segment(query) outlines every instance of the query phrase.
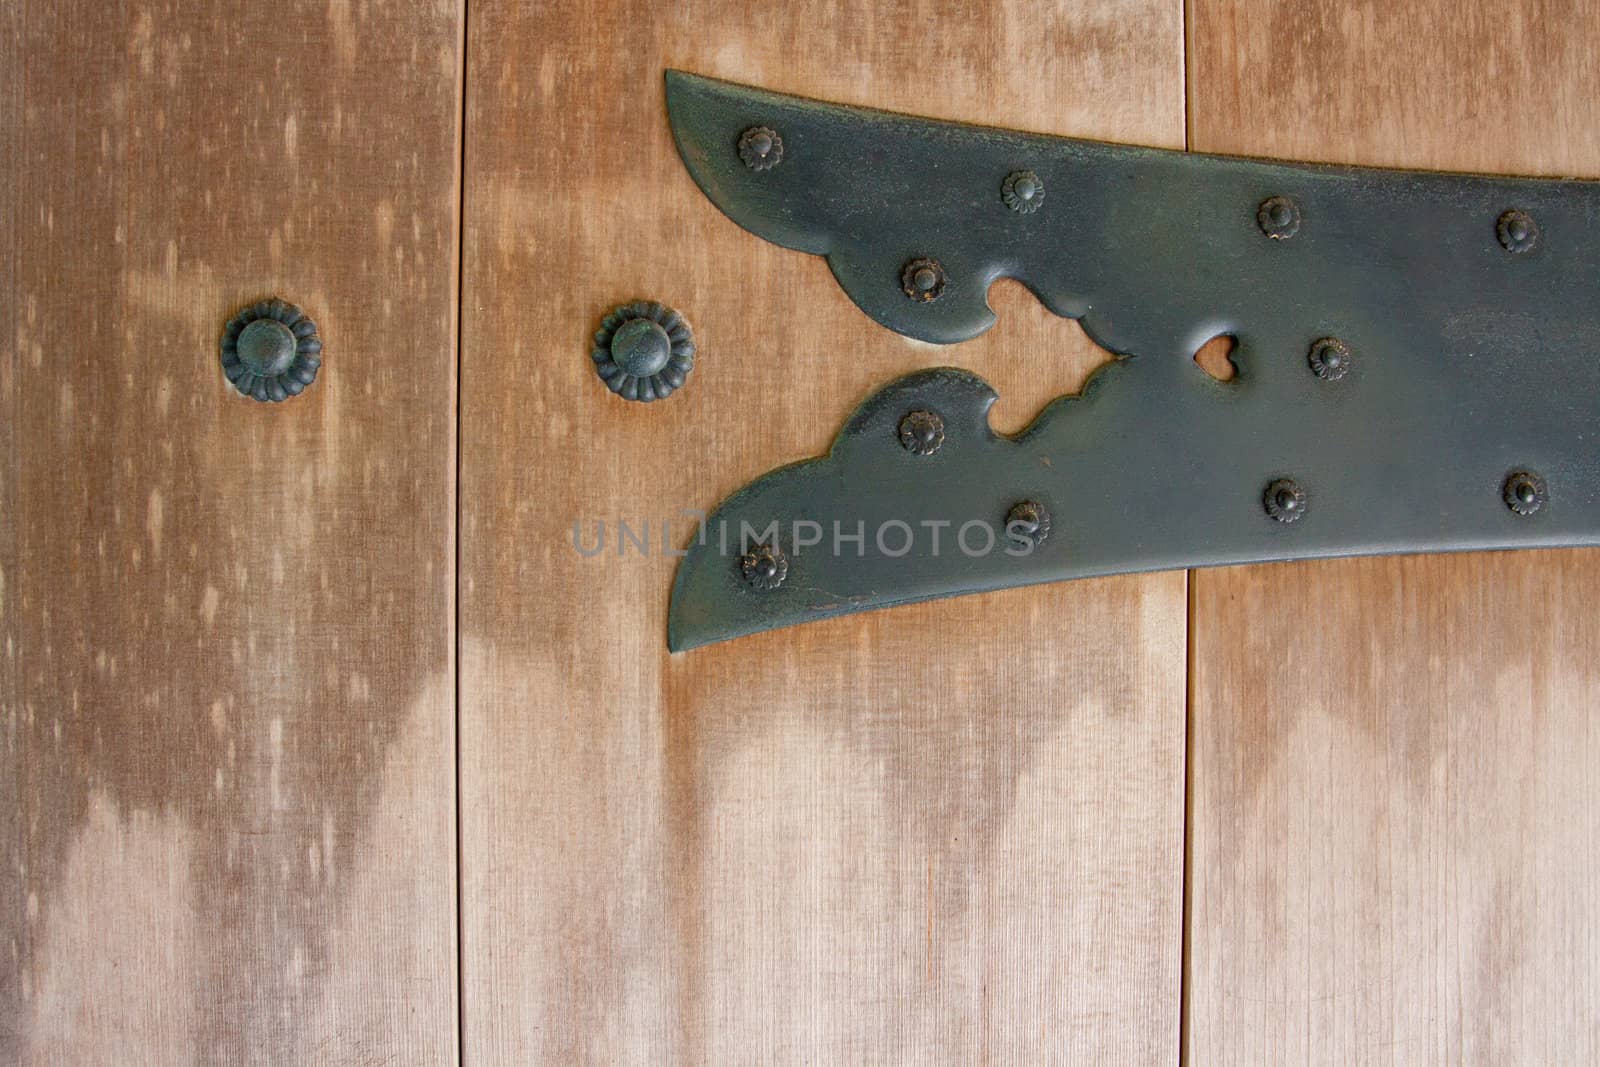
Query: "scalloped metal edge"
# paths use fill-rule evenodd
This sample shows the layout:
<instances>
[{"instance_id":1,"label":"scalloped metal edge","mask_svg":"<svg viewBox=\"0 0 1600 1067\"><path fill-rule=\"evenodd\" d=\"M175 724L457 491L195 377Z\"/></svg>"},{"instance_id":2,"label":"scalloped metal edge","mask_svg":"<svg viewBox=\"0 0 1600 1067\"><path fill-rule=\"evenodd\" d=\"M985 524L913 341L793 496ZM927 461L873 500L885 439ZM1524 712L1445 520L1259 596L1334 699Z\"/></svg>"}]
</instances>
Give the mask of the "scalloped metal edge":
<instances>
[{"instance_id":1,"label":"scalloped metal edge","mask_svg":"<svg viewBox=\"0 0 1600 1067\"><path fill-rule=\"evenodd\" d=\"M1600 543L1600 251L1600 185L1586 181L1500 178L1267 162L1080 141L851 109L669 71L666 92L678 149L695 180L717 206L745 229L785 246L825 256L849 297L880 324L925 341L955 343L989 328L988 286L1013 276L1117 356L1080 400L1057 401L1017 438L997 437L986 426L993 391L962 371L928 371L887 385L854 414L827 456L767 474L725 502L707 524L771 523L998 521L1020 499L1043 500L1054 515L1051 538L1025 559L933 555L920 543L910 554L791 552L788 576L777 590L749 591L713 536L680 562L668 627L674 650L821 617L941 596L1090 575L1313 557ZM947 436L937 454L919 457L898 446L894 428L908 410L942 404ZM780 165L757 173L736 152L741 131L757 124L777 130L786 148ZM1234 380L1217 383L1192 362L1196 348L1221 332L1236 337ZM1306 513L1295 523L1274 522L1263 506L1264 487L1284 477L1306 490ZM909 300L901 285L905 263L933 258L947 274L938 300ZM1050 194L1038 212L1008 209L1001 186L1018 169L1037 173ZM1508 477L1532 471L1547 489L1537 513L1519 516L1502 499ZM1538 243L1521 253L1501 245L1499 220L1511 209L1537 220ZM1256 215L1276 196L1292 199L1300 221L1291 238L1273 237ZM1344 343L1351 362L1337 379L1314 374L1310 349L1325 338Z\"/></svg>"}]
</instances>

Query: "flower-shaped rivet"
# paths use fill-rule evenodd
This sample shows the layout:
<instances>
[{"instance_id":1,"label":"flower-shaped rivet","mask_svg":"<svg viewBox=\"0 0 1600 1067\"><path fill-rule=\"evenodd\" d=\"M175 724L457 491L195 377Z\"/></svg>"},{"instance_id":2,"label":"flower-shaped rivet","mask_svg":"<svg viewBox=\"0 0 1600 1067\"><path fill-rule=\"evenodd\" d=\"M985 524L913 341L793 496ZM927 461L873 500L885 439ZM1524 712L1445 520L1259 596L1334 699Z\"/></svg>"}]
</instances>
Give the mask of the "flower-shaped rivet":
<instances>
[{"instance_id":1,"label":"flower-shaped rivet","mask_svg":"<svg viewBox=\"0 0 1600 1067\"><path fill-rule=\"evenodd\" d=\"M769 127L757 126L744 131L738 142L738 149L741 160L751 169L757 171L767 171L778 165L783 160L784 146L781 136Z\"/></svg>"},{"instance_id":2,"label":"flower-shaped rivet","mask_svg":"<svg viewBox=\"0 0 1600 1067\"><path fill-rule=\"evenodd\" d=\"M930 302L939 298L945 290L947 279L943 268L936 260L925 258L918 258L907 263L902 272L902 288L907 297L920 302Z\"/></svg>"},{"instance_id":3,"label":"flower-shaped rivet","mask_svg":"<svg viewBox=\"0 0 1600 1067\"><path fill-rule=\"evenodd\" d=\"M615 307L603 320L595 336L592 357L598 374L611 391L626 399L647 402L666 397L682 386L693 367L696 348L690 326L678 312L659 303L640 301Z\"/></svg>"},{"instance_id":4,"label":"flower-shaped rivet","mask_svg":"<svg viewBox=\"0 0 1600 1067\"><path fill-rule=\"evenodd\" d=\"M1270 483L1266 488L1263 495L1263 505L1268 515L1278 522L1291 523L1300 519L1305 513L1307 501L1307 493L1299 484L1290 479L1279 479Z\"/></svg>"},{"instance_id":5,"label":"flower-shaped rivet","mask_svg":"<svg viewBox=\"0 0 1600 1067\"><path fill-rule=\"evenodd\" d=\"M1531 471L1520 471L1512 474L1506 479L1503 488L1503 500L1510 509L1518 515L1529 516L1539 511L1547 500L1546 484L1541 476Z\"/></svg>"},{"instance_id":6,"label":"flower-shaped rivet","mask_svg":"<svg viewBox=\"0 0 1600 1067\"><path fill-rule=\"evenodd\" d=\"M1036 211L1041 207L1045 194L1044 185L1035 172L1024 170L1011 173L1004 180L1002 187L1002 198L1007 207L1016 212L1026 214Z\"/></svg>"},{"instance_id":7,"label":"flower-shaped rivet","mask_svg":"<svg viewBox=\"0 0 1600 1067\"><path fill-rule=\"evenodd\" d=\"M1496 229L1498 240L1506 251L1516 254L1527 253L1537 245L1540 235L1539 227L1531 215L1523 210L1512 209L1505 212L1497 219Z\"/></svg>"},{"instance_id":8,"label":"flower-shaped rivet","mask_svg":"<svg viewBox=\"0 0 1600 1067\"><path fill-rule=\"evenodd\" d=\"M220 344L221 363L226 376L240 394L264 402L278 402L300 393L315 380L319 369L322 344L315 323L297 306L273 297L252 305L239 312L227 323Z\"/></svg>"},{"instance_id":9,"label":"flower-shaped rivet","mask_svg":"<svg viewBox=\"0 0 1600 1067\"><path fill-rule=\"evenodd\" d=\"M783 583L788 573L788 563L786 555L775 545L757 544L740 558L740 569L744 579L753 589L764 591L775 589Z\"/></svg>"},{"instance_id":10,"label":"flower-shaped rivet","mask_svg":"<svg viewBox=\"0 0 1600 1067\"><path fill-rule=\"evenodd\" d=\"M920 456L932 455L943 445L945 435L943 419L938 413L924 410L916 410L907 414L898 425L898 437L903 447L908 451Z\"/></svg>"},{"instance_id":11,"label":"flower-shaped rivet","mask_svg":"<svg viewBox=\"0 0 1600 1067\"><path fill-rule=\"evenodd\" d=\"M1276 240L1283 240L1291 238L1298 232L1301 222L1301 212L1295 201L1285 196L1272 196L1259 205L1257 215L1258 226L1267 237Z\"/></svg>"},{"instance_id":12,"label":"flower-shaped rivet","mask_svg":"<svg viewBox=\"0 0 1600 1067\"><path fill-rule=\"evenodd\" d=\"M1341 379L1349 370L1352 360L1352 353L1348 345L1336 338L1328 337L1314 342L1308 353L1307 359L1310 369L1317 378L1327 381L1335 381Z\"/></svg>"},{"instance_id":13,"label":"flower-shaped rivet","mask_svg":"<svg viewBox=\"0 0 1600 1067\"><path fill-rule=\"evenodd\" d=\"M1029 500L1017 503L1010 509L1006 521L1006 531L1009 536L1016 537L1029 542L1035 547L1045 541L1051 531L1051 517L1049 511L1039 502Z\"/></svg>"}]
</instances>

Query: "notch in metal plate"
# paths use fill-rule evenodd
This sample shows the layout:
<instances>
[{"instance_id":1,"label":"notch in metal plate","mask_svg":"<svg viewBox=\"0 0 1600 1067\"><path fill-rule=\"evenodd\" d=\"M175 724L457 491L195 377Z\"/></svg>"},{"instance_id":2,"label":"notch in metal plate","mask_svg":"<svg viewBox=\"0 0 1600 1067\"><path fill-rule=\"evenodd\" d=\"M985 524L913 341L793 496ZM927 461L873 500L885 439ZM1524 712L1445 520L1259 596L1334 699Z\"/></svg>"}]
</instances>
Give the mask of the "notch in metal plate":
<instances>
[{"instance_id":1,"label":"notch in metal plate","mask_svg":"<svg viewBox=\"0 0 1600 1067\"><path fill-rule=\"evenodd\" d=\"M1081 396L1059 399L1019 436L997 436L986 422L994 391L962 370L929 370L886 385L849 418L828 456L771 472L724 502L708 522L731 531L778 529L787 569L781 585L754 589L717 537L692 545L675 584L668 639L674 650L845 612L990 589L1099 574L1313 557L1600 543L1600 184L1278 163L1079 141L840 107L669 71L666 94L680 153L702 190L739 225L784 246L826 256L843 289L876 322L927 342L961 342L993 324L986 291L997 278L1012 276L1120 358L1095 374ZM1217 382L1194 364L1195 350L1220 333L1235 337L1234 378ZM1049 537L1017 539L1009 516L1024 502L1047 511ZM937 416L941 433L905 445L902 426L917 411ZM963 547L954 534L981 520L996 537L989 552L975 526ZM748 164L752 128L771 149Z\"/></svg>"}]
</instances>

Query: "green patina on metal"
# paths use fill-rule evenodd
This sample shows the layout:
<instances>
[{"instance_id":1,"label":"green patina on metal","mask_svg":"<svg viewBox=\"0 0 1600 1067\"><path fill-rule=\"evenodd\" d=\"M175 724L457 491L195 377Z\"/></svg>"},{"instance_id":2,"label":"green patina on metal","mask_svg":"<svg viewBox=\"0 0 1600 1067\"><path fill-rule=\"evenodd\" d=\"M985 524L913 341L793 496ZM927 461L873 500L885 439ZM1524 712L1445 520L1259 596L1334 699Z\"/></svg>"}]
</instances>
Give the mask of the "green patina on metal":
<instances>
[{"instance_id":1,"label":"green patina on metal","mask_svg":"<svg viewBox=\"0 0 1600 1067\"><path fill-rule=\"evenodd\" d=\"M609 389L626 400L648 402L666 398L684 385L694 366L696 348L691 327L681 314L659 302L637 301L616 307L603 319L595 335L591 354L597 374Z\"/></svg>"},{"instance_id":2,"label":"green patina on metal","mask_svg":"<svg viewBox=\"0 0 1600 1067\"><path fill-rule=\"evenodd\" d=\"M708 527L734 531L726 552L714 534L696 542L678 568L668 636L674 650L852 611L997 588L1103 574L1300 558L1600 544L1600 182L1486 177L1269 162L1088 142L845 108L669 71L667 99L681 156L705 194L739 225L777 244L826 256L839 283L866 314L890 329L928 342L959 343L993 324L986 293L995 279L1013 277L1117 356L1078 396L1058 399L1018 436L995 435L986 420L995 393L977 377L948 367L889 383L849 418L828 456L772 471L720 505ZM780 586L756 589L741 574L739 532L777 522L788 570ZM1220 333L1236 337L1234 378L1217 382L1194 364L1195 350ZM760 127L783 143L782 165L757 171L741 158L741 138ZM1049 516L1047 540L1010 521L1025 504ZM997 538L989 552L981 549L978 520Z\"/></svg>"},{"instance_id":3,"label":"green patina on metal","mask_svg":"<svg viewBox=\"0 0 1600 1067\"><path fill-rule=\"evenodd\" d=\"M302 392L315 381L321 364L322 342L315 322L298 306L277 298L271 298L243 308L228 321L219 344L220 362L227 379L241 395L263 402L281 402Z\"/></svg>"}]
</instances>

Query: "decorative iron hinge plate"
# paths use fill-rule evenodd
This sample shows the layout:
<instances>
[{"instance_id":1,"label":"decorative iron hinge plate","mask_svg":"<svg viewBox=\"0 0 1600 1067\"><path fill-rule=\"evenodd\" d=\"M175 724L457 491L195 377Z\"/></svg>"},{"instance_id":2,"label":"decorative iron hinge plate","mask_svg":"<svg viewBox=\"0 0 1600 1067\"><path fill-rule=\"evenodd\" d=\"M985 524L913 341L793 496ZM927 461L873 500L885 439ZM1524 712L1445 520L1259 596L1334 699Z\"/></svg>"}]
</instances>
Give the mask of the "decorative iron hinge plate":
<instances>
[{"instance_id":1,"label":"decorative iron hinge plate","mask_svg":"<svg viewBox=\"0 0 1600 1067\"><path fill-rule=\"evenodd\" d=\"M744 228L784 246L826 256L844 291L879 324L928 342L962 342L992 325L986 290L999 277L1017 278L1055 313L1073 318L1117 359L1013 438L993 433L986 418L996 394L971 373L939 368L890 382L851 416L827 456L772 471L724 502L707 525L731 533L700 539L679 566L668 637L674 650L843 613L937 597L1093 575L1300 558L1600 543L1600 182L1500 178L1279 163L1122 146L963 125L830 105L669 71L666 97L681 155L707 197ZM1214 381L1191 358L1204 341L1222 333L1236 338L1234 379ZM744 550L775 539L753 563Z\"/></svg>"}]
</instances>

